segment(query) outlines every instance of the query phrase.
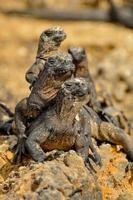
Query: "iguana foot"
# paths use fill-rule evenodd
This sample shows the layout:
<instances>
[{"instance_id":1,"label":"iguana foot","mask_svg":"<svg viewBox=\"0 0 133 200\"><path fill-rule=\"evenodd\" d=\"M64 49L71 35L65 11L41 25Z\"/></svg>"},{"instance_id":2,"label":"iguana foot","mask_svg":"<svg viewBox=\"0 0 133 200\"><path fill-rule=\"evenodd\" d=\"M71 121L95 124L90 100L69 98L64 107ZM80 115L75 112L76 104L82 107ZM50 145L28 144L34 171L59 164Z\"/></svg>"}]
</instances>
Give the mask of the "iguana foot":
<instances>
[{"instance_id":1,"label":"iguana foot","mask_svg":"<svg viewBox=\"0 0 133 200\"><path fill-rule=\"evenodd\" d=\"M93 172L96 173L96 170L92 162L91 161L91 160L95 162L94 157L91 155L93 154L89 155L85 161L84 162L85 165L88 170L93 173Z\"/></svg>"},{"instance_id":2,"label":"iguana foot","mask_svg":"<svg viewBox=\"0 0 133 200\"><path fill-rule=\"evenodd\" d=\"M101 168L102 164L101 157L96 151L93 155L94 155L94 160L95 164L100 166Z\"/></svg>"},{"instance_id":3,"label":"iguana foot","mask_svg":"<svg viewBox=\"0 0 133 200\"><path fill-rule=\"evenodd\" d=\"M42 149L40 147L38 143L34 141L33 141L28 138L26 141L25 145L28 152L31 156L36 162L43 162L45 160L46 156Z\"/></svg>"},{"instance_id":4,"label":"iguana foot","mask_svg":"<svg viewBox=\"0 0 133 200\"><path fill-rule=\"evenodd\" d=\"M18 140L16 151L12 161L13 164L17 164L21 162L22 160L22 156L27 154L26 151L25 145L26 137L26 136L23 137Z\"/></svg>"}]
</instances>

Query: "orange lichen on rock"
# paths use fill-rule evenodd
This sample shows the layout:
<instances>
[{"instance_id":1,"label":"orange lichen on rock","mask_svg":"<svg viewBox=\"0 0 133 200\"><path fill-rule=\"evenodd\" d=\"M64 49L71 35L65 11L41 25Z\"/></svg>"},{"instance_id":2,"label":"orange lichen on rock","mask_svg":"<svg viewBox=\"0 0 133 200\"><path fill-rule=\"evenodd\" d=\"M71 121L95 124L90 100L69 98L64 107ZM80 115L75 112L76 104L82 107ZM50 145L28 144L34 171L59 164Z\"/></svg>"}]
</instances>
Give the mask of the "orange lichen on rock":
<instances>
[{"instance_id":1,"label":"orange lichen on rock","mask_svg":"<svg viewBox=\"0 0 133 200\"><path fill-rule=\"evenodd\" d=\"M13 157L13 153L11 151L7 151L6 154L6 156L8 160L12 160Z\"/></svg>"}]
</instances>

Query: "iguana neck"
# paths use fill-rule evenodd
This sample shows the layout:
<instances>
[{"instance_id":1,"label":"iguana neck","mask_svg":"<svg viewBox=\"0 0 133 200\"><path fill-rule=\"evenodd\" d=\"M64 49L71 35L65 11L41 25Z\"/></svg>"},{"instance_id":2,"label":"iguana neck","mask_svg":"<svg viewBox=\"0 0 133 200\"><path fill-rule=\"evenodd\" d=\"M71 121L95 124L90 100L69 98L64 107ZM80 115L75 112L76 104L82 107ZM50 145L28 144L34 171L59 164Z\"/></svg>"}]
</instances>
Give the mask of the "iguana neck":
<instances>
[{"instance_id":1,"label":"iguana neck","mask_svg":"<svg viewBox=\"0 0 133 200\"><path fill-rule=\"evenodd\" d=\"M56 103L56 112L60 119L62 123L69 124L69 125L73 124L73 121L77 113L79 112L80 108L78 108L78 106L73 102L67 100L69 99L63 99L57 98Z\"/></svg>"},{"instance_id":2,"label":"iguana neck","mask_svg":"<svg viewBox=\"0 0 133 200\"><path fill-rule=\"evenodd\" d=\"M47 40L47 38L43 41L40 40L39 42L37 54L36 58L39 58L45 60L55 52L57 51L60 45L58 45L53 41L48 38Z\"/></svg>"},{"instance_id":3,"label":"iguana neck","mask_svg":"<svg viewBox=\"0 0 133 200\"><path fill-rule=\"evenodd\" d=\"M76 67L75 76L76 77L80 77L87 78L89 73L88 66L88 61L89 60L85 59L79 63L74 62L76 63L74 63Z\"/></svg>"}]
</instances>

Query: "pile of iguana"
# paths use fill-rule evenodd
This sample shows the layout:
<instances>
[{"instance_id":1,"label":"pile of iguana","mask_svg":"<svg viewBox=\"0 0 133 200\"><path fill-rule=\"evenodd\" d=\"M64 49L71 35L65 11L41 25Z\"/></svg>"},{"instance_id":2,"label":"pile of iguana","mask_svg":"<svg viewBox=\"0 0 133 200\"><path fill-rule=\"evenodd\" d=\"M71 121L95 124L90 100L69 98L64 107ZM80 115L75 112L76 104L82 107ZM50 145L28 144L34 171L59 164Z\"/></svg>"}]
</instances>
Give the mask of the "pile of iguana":
<instances>
[{"instance_id":1,"label":"pile of iguana","mask_svg":"<svg viewBox=\"0 0 133 200\"><path fill-rule=\"evenodd\" d=\"M100 157L93 145L91 138L91 135L98 140L112 142L110 143L121 145L127 154L130 160L133 161L133 140L130 134L130 127L127 120L122 113L116 110L113 106L108 104L107 101L98 102L95 86L88 69L88 61L86 53L84 49L80 47L72 47L68 49L68 53L59 52L58 50L62 41L66 38L66 34L62 28L55 27L45 30L41 35L39 41L37 54L35 62L26 73L26 79L30 84L31 91L29 96L21 100L16 106L14 115L10 114L10 120L1 122L0 127L0 131L3 132L15 134L18 136L18 143L13 161L16 163L21 161L23 155L29 154L35 161L44 161L46 157L45 152L56 149L65 151L71 149L73 149L82 156L86 165L89 161L89 148L91 151L95 162L100 165L101 161ZM2 108L6 110L5 104Z\"/></svg>"}]
</instances>

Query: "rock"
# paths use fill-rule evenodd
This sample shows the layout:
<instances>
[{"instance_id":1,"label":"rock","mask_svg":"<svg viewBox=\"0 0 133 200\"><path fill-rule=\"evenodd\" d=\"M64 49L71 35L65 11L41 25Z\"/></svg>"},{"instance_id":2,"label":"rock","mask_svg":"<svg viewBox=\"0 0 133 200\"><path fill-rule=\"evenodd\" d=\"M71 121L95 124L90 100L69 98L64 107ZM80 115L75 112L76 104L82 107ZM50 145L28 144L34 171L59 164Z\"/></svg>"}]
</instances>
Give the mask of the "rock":
<instances>
[{"instance_id":1,"label":"rock","mask_svg":"<svg viewBox=\"0 0 133 200\"><path fill-rule=\"evenodd\" d=\"M15 135L3 136L1 134L0 139L0 153L3 153L8 152L10 154L8 150L10 150L14 148L14 147L17 143L17 137Z\"/></svg>"},{"instance_id":2,"label":"rock","mask_svg":"<svg viewBox=\"0 0 133 200\"><path fill-rule=\"evenodd\" d=\"M51 161L46 161L43 163L37 163L33 162L27 166L19 167L19 171L12 171L4 184L3 182L2 189L3 193L0 197L0 199L5 199L5 200L9 199L15 200L19 199L26 200L32 199L38 200L42 200L46 199L51 200L65 200L67 199L74 200L78 199L83 200L102 200L102 193L100 188L98 185L96 177L91 173L87 170L81 157L79 157L74 151L70 151L64 154L57 158Z\"/></svg>"},{"instance_id":3,"label":"rock","mask_svg":"<svg viewBox=\"0 0 133 200\"><path fill-rule=\"evenodd\" d=\"M128 192L120 195L119 196L117 199L118 200L132 200L133 198L133 192L130 193Z\"/></svg>"},{"instance_id":4,"label":"rock","mask_svg":"<svg viewBox=\"0 0 133 200\"><path fill-rule=\"evenodd\" d=\"M2 168L6 163L6 162L1 156L0 159L0 171Z\"/></svg>"},{"instance_id":5,"label":"rock","mask_svg":"<svg viewBox=\"0 0 133 200\"><path fill-rule=\"evenodd\" d=\"M0 145L0 153L2 153L8 150L9 146L8 144L2 143L4 144Z\"/></svg>"},{"instance_id":6,"label":"rock","mask_svg":"<svg viewBox=\"0 0 133 200\"><path fill-rule=\"evenodd\" d=\"M102 169L105 170L107 166L111 159L112 161L113 158L111 146L110 144L102 144L100 147L101 157L103 165Z\"/></svg>"},{"instance_id":7,"label":"rock","mask_svg":"<svg viewBox=\"0 0 133 200\"><path fill-rule=\"evenodd\" d=\"M13 153L11 151L7 151L6 154L6 158L7 156L8 160L12 160L13 156Z\"/></svg>"},{"instance_id":8,"label":"rock","mask_svg":"<svg viewBox=\"0 0 133 200\"><path fill-rule=\"evenodd\" d=\"M132 182L132 163L129 163L127 159L125 154L117 151L116 147L113 146L109 144L103 144L99 147L103 165L97 172L98 182L101 186L103 194L104 199L111 200L124 200L120 198L122 197L124 193L122 192L125 191L129 194L133 187Z\"/></svg>"},{"instance_id":9,"label":"rock","mask_svg":"<svg viewBox=\"0 0 133 200\"><path fill-rule=\"evenodd\" d=\"M0 174L0 184L3 183L4 179Z\"/></svg>"}]
</instances>

